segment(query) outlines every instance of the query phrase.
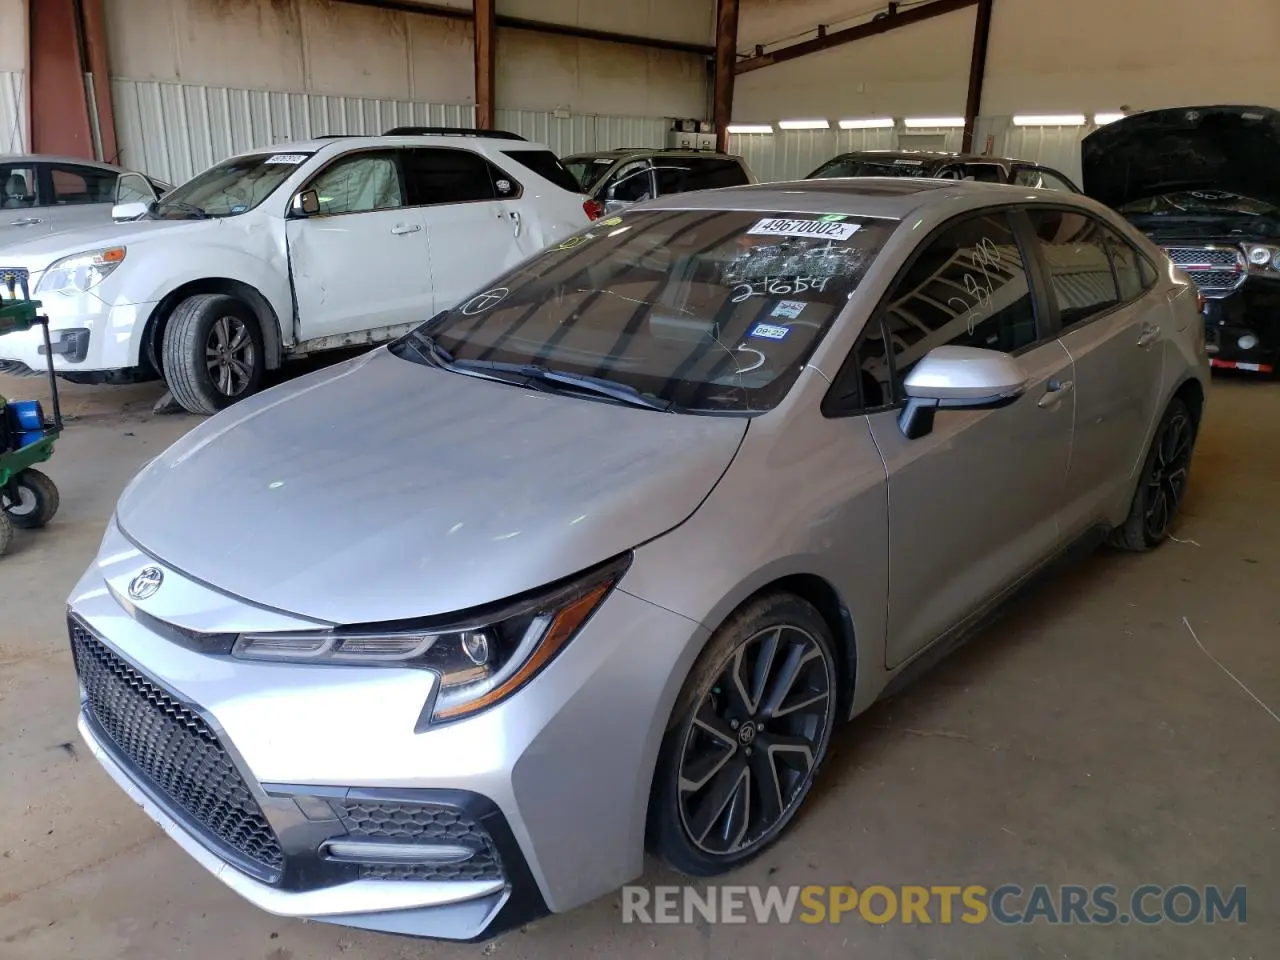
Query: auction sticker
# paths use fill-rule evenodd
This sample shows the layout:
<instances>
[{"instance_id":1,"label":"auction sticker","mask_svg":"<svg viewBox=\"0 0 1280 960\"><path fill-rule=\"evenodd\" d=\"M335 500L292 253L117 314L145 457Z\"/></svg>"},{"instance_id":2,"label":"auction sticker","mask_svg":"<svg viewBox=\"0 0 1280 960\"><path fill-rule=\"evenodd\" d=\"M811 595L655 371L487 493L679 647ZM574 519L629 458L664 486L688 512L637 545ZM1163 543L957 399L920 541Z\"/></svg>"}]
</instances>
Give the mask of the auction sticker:
<instances>
[{"instance_id":1,"label":"auction sticker","mask_svg":"<svg viewBox=\"0 0 1280 960\"><path fill-rule=\"evenodd\" d=\"M781 341L790 333L790 329L784 326L775 325L763 323L757 323L748 334L749 338L772 340L773 341Z\"/></svg>"},{"instance_id":2,"label":"auction sticker","mask_svg":"<svg viewBox=\"0 0 1280 960\"><path fill-rule=\"evenodd\" d=\"M860 229L860 225L825 221L816 219L766 218L756 223L747 233L751 235L798 237L816 239L847 240Z\"/></svg>"},{"instance_id":3,"label":"auction sticker","mask_svg":"<svg viewBox=\"0 0 1280 960\"><path fill-rule=\"evenodd\" d=\"M783 300L777 303L770 315L772 317L780 317L793 320L799 317L806 305L805 301Z\"/></svg>"},{"instance_id":4,"label":"auction sticker","mask_svg":"<svg viewBox=\"0 0 1280 960\"><path fill-rule=\"evenodd\" d=\"M296 165L301 163L308 159L308 155L304 154L276 154L266 159L263 164L275 164Z\"/></svg>"}]
</instances>

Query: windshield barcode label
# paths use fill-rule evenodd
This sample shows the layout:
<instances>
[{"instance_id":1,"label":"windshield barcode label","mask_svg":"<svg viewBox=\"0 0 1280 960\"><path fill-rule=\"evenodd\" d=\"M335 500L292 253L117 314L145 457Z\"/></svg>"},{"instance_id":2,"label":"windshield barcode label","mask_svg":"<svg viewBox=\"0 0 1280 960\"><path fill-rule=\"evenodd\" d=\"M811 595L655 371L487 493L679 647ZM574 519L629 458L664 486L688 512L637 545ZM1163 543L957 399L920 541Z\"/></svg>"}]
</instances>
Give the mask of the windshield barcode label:
<instances>
[{"instance_id":1,"label":"windshield barcode label","mask_svg":"<svg viewBox=\"0 0 1280 960\"><path fill-rule=\"evenodd\" d=\"M307 155L303 154L277 154L268 158L263 162L266 164L281 164L294 165L299 164L307 159Z\"/></svg>"},{"instance_id":2,"label":"windshield barcode label","mask_svg":"<svg viewBox=\"0 0 1280 960\"><path fill-rule=\"evenodd\" d=\"M748 235L764 235L797 237L817 239L847 240L860 229L860 225L804 219L767 218L758 222L748 231Z\"/></svg>"}]
</instances>

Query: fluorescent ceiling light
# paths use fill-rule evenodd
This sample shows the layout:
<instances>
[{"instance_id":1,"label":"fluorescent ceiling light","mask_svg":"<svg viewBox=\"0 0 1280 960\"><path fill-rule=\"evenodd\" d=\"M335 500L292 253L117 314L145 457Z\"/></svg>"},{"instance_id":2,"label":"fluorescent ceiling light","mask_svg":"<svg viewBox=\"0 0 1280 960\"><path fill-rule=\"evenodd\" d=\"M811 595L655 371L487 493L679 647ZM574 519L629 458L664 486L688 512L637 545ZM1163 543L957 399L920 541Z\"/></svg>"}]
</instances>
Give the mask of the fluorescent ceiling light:
<instances>
[{"instance_id":1,"label":"fluorescent ceiling light","mask_svg":"<svg viewBox=\"0 0 1280 960\"><path fill-rule=\"evenodd\" d=\"M906 128L947 128L964 127L965 123L964 118L909 118L904 121Z\"/></svg>"},{"instance_id":2,"label":"fluorescent ceiling light","mask_svg":"<svg viewBox=\"0 0 1280 960\"><path fill-rule=\"evenodd\" d=\"M799 119L797 120L784 120L777 122L780 129L787 130L799 130L828 129L830 125L827 119Z\"/></svg>"},{"instance_id":3,"label":"fluorescent ceiling light","mask_svg":"<svg viewBox=\"0 0 1280 960\"><path fill-rule=\"evenodd\" d=\"M727 128L728 133L733 134L752 134L773 133L774 130L771 124L730 124Z\"/></svg>"},{"instance_id":4,"label":"fluorescent ceiling light","mask_svg":"<svg viewBox=\"0 0 1280 960\"><path fill-rule=\"evenodd\" d=\"M1074 114L1070 115L1029 115L1013 116L1014 126L1083 126L1088 119L1082 114Z\"/></svg>"},{"instance_id":5,"label":"fluorescent ceiling light","mask_svg":"<svg viewBox=\"0 0 1280 960\"><path fill-rule=\"evenodd\" d=\"M1094 115L1094 124L1101 126L1116 122L1125 118L1127 114L1120 112L1111 112L1109 113L1099 113Z\"/></svg>"},{"instance_id":6,"label":"fluorescent ceiling light","mask_svg":"<svg viewBox=\"0 0 1280 960\"><path fill-rule=\"evenodd\" d=\"M850 130L851 129L874 129L891 128L895 125L895 121L891 118L871 118L867 119L854 119L840 120L838 123L840 129Z\"/></svg>"}]
</instances>

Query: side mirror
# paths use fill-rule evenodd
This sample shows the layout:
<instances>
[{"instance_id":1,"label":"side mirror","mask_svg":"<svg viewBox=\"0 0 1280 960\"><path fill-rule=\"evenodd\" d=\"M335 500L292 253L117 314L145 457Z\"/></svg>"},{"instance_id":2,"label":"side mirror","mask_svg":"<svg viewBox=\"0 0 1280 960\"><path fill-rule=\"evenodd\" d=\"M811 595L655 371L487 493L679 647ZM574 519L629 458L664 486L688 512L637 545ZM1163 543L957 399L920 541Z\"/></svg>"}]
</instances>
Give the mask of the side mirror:
<instances>
[{"instance_id":1,"label":"side mirror","mask_svg":"<svg viewBox=\"0 0 1280 960\"><path fill-rule=\"evenodd\" d=\"M308 217L320 213L320 205L318 195L315 190L308 189L301 192L294 197L291 206L292 215L303 217Z\"/></svg>"},{"instance_id":2,"label":"side mirror","mask_svg":"<svg viewBox=\"0 0 1280 960\"><path fill-rule=\"evenodd\" d=\"M908 401L900 416L899 425L907 439L917 439L931 433L936 410L949 408L992 409L1014 402L1026 391L1028 378L1016 359L1003 352L963 346L942 346L932 350L913 368L904 385Z\"/></svg>"},{"instance_id":3,"label":"side mirror","mask_svg":"<svg viewBox=\"0 0 1280 960\"><path fill-rule=\"evenodd\" d=\"M136 201L134 202L118 203L113 206L111 215L113 220L120 221L135 220L145 215L148 211L149 206L146 202Z\"/></svg>"}]
</instances>

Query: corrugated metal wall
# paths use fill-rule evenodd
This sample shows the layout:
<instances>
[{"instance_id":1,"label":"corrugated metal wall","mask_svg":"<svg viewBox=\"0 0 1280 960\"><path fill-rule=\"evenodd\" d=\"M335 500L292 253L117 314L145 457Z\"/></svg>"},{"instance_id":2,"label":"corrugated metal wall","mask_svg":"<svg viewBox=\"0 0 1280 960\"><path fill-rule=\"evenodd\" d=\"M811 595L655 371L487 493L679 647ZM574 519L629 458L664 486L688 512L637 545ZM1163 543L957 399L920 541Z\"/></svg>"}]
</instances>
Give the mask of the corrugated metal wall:
<instances>
[{"instance_id":1,"label":"corrugated metal wall","mask_svg":"<svg viewBox=\"0 0 1280 960\"><path fill-rule=\"evenodd\" d=\"M26 98L25 71L0 71L0 154L19 154L28 152L28 135L26 117Z\"/></svg>"},{"instance_id":2,"label":"corrugated metal wall","mask_svg":"<svg viewBox=\"0 0 1280 960\"><path fill-rule=\"evenodd\" d=\"M177 184L236 152L329 134L374 134L399 125L473 126L475 108L468 106L246 90L187 84L118 80L111 81L121 163Z\"/></svg>"},{"instance_id":3,"label":"corrugated metal wall","mask_svg":"<svg viewBox=\"0 0 1280 960\"><path fill-rule=\"evenodd\" d=\"M251 149L328 134L377 134L396 126L474 126L473 106L236 89L200 85L117 79L111 82L121 163L177 184L228 156ZM581 151L627 146L664 146L668 124L665 119L577 115L562 119L545 111L498 110L499 126L548 145L561 156ZM6 91L0 74L0 98Z\"/></svg>"},{"instance_id":4,"label":"corrugated metal wall","mask_svg":"<svg viewBox=\"0 0 1280 960\"><path fill-rule=\"evenodd\" d=\"M882 149L936 149L957 152L961 149L962 131L954 128L906 130L900 126L894 129L781 131L771 134L745 134L730 136L730 150L743 156L761 181L778 181L802 178L827 160L843 152ZM1008 116L979 118L975 133L974 152L984 152L990 138L991 154L1037 162L1057 169L1080 183L1080 142L1092 127L1016 127Z\"/></svg>"},{"instance_id":5,"label":"corrugated metal wall","mask_svg":"<svg viewBox=\"0 0 1280 960\"><path fill-rule=\"evenodd\" d=\"M669 121L664 119L582 115L560 118L549 112L499 109L495 117L499 127L519 134L529 139L546 144L561 157L575 153L624 147L661 147L665 145Z\"/></svg>"}]
</instances>

